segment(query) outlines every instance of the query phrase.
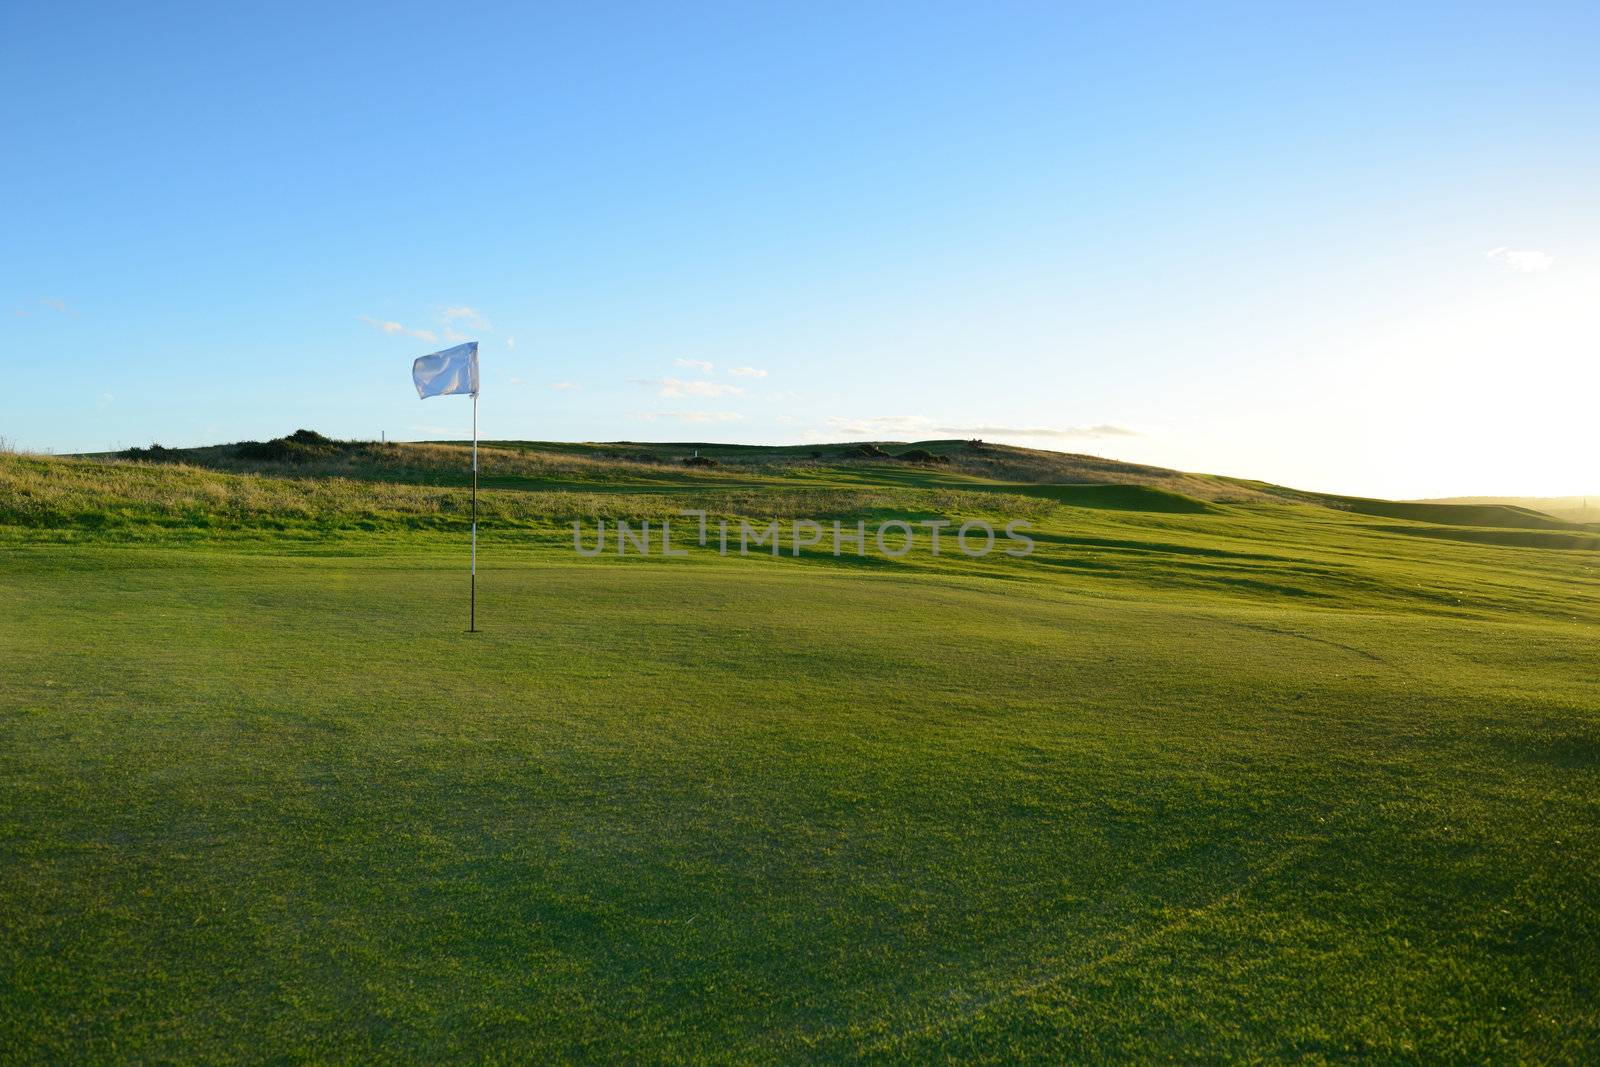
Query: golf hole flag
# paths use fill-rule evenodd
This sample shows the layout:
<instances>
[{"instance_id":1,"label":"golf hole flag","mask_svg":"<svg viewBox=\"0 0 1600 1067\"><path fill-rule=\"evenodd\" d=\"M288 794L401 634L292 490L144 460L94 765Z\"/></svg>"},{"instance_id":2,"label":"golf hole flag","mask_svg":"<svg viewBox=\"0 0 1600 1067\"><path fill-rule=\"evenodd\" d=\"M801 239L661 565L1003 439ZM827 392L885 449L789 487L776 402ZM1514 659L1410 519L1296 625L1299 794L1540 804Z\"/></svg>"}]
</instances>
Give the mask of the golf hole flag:
<instances>
[{"instance_id":1,"label":"golf hole flag","mask_svg":"<svg viewBox=\"0 0 1600 1067\"><path fill-rule=\"evenodd\" d=\"M469 632L475 632L477 503L478 475L478 439L477 410L479 391L478 342L468 342L451 348L417 358L413 365L413 380L420 399L438 396L464 394L472 397L472 474Z\"/></svg>"},{"instance_id":2,"label":"golf hole flag","mask_svg":"<svg viewBox=\"0 0 1600 1067\"><path fill-rule=\"evenodd\" d=\"M419 397L423 399L435 396L459 394L477 395L479 388L478 342L469 342L451 348L417 358L413 366L413 378Z\"/></svg>"}]
</instances>

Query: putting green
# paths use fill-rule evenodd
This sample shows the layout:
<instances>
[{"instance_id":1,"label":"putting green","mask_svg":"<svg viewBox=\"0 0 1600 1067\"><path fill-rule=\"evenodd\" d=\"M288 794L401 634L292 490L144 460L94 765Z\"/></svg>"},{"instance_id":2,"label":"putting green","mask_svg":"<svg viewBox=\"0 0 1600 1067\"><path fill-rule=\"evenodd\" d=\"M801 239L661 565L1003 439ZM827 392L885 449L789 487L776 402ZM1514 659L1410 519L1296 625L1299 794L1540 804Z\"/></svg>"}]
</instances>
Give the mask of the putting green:
<instances>
[{"instance_id":1,"label":"putting green","mask_svg":"<svg viewBox=\"0 0 1600 1067\"><path fill-rule=\"evenodd\" d=\"M1195 593L1119 595L1045 582L764 559L578 562L551 549L500 558L483 576L485 633L462 635L459 551L440 542L401 552L286 557L250 550L101 546L12 548L1 578L3 789L5 1047L22 1056L247 1059L270 1047L293 1057L758 1059L1150 1057L1203 1049L1218 1057L1574 1057L1593 1046L1599 753L1592 671L1600 650L1592 623L1341 610Z\"/></svg>"}]
</instances>

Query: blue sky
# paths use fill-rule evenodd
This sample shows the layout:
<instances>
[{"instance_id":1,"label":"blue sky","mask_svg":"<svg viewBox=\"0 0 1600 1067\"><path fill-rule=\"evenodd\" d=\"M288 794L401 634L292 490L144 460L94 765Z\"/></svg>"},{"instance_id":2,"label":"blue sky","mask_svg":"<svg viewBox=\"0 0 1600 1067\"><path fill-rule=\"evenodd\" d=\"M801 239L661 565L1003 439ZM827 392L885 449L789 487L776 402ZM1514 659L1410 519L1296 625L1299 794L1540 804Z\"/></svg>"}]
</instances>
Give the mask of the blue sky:
<instances>
[{"instance_id":1,"label":"blue sky","mask_svg":"<svg viewBox=\"0 0 1600 1067\"><path fill-rule=\"evenodd\" d=\"M1600 7L1575 5L570 4L68 5L15 0L0 7L0 248L0 434L18 448L62 451L272 437L305 425L337 436L416 438L466 435L465 401L415 399L409 361L464 336L482 341L485 437L779 442L967 435L1374 495L1595 492L1600 367Z\"/></svg>"}]
</instances>

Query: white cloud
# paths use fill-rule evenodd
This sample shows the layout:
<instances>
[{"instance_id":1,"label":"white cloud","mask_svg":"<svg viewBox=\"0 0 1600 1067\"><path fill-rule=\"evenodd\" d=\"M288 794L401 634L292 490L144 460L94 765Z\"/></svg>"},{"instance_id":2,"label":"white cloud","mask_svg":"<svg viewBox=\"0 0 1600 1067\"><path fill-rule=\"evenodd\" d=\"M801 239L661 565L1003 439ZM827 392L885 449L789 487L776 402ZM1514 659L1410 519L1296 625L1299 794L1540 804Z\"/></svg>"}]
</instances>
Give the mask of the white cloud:
<instances>
[{"instance_id":1,"label":"white cloud","mask_svg":"<svg viewBox=\"0 0 1600 1067\"><path fill-rule=\"evenodd\" d=\"M745 377L761 379L767 377L768 371L764 369L760 369L747 366L738 367L732 368L729 373L738 377Z\"/></svg>"},{"instance_id":2,"label":"white cloud","mask_svg":"<svg viewBox=\"0 0 1600 1067\"><path fill-rule=\"evenodd\" d=\"M516 345L516 339L513 337L507 337L505 341L505 347L508 349L515 349Z\"/></svg>"},{"instance_id":3,"label":"white cloud","mask_svg":"<svg viewBox=\"0 0 1600 1067\"><path fill-rule=\"evenodd\" d=\"M719 383L695 381L682 382L669 379L665 382L661 396L692 396L713 398L727 396L743 396L744 390L740 387Z\"/></svg>"},{"instance_id":4,"label":"white cloud","mask_svg":"<svg viewBox=\"0 0 1600 1067\"><path fill-rule=\"evenodd\" d=\"M934 420L921 416L877 416L879 417L857 418L829 417L825 421L831 431L848 435L872 437L877 438L926 433Z\"/></svg>"},{"instance_id":5,"label":"white cloud","mask_svg":"<svg viewBox=\"0 0 1600 1067\"><path fill-rule=\"evenodd\" d=\"M397 336L407 336L430 342L436 342L438 338L434 331L425 329L411 329L397 322L374 319L369 316L361 316L362 320L387 334Z\"/></svg>"},{"instance_id":6,"label":"white cloud","mask_svg":"<svg viewBox=\"0 0 1600 1067\"><path fill-rule=\"evenodd\" d=\"M722 383L702 381L686 381L674 378L664 379L630 379L631 383L656 388L660 397L672 399L686 397L718 398L728 396L741 396L745 393L742 388Z\"/></svg>"},{"instance_id":7,"label":"white cloud","mask_svg":"<svg viewBox=\"0 0 1600 1067\"><path fill-rule=\"evenodd\" d=\"M1123 437L1141 436L1139 431L1115 424L1100 424L1060 428L987 426L934 426L934 432L951 434L963 437L1022 437L1055 439Z\"/></svg>"},{"instance_id":8,"label":"white cloud","mask_svg":"<svg viewBox=\"0 0 1600 1067\"><path fill-rule=\"evenodd\" d=\"M1513 249L1508 246L1500 246L1485 253L1486 258L1498 262L1510 270L1523 273L1540 273L1549 270L1555 262L1555 256L1542 251Z\"/></svg>"},{"instance_id":9,"label":"white cloud","mask_svg":"<svg viewBox=\"0 0 1600 1067\"><path fill-rule=\"evenodd\" d=\"M582 386L578 383L568 381L559 381L551 384L550 388L556 390L565 391L578 390Z\"/></svg>"},{"instance_id":10,"label":"white cloud","mask_svg":"<svg viewBox=\"0 0 1600 1067\"><path fill-rule=\"evenodd\" d=\"M1055 439L1124 437L1141 436L1138 430L1110 423L1065 427L1012 427L996 425L940 425L928 417L912 415L898 415L855 418L831 417L824 420L828 432L832 434L875 439L907 439L937 435L964 437L1017 437Z\"/></svg>"},{"instance_id":11,"label":"white cloud","mask_svg":"<svg viewBox=\"0 0 1600 1067\"><path fill-rule=\"evenodd\" d=\"M475 309L464 305L446 306L437 314L438 329L409 327L397 321L375 319L369 316L361 316L362 320L390 335L410 337L429 342L437 342L441 337L449 343L459 343L471 340L473 333L493 332L493 328L483 315ZM514 339L507 339L507 348L515 348Z\"/></svg>"},{"instance_id":12,"label":"white cloud","mask_svg":"<svg viewBox=\"0 0 1600 1067\"><path fill-rule=\"evenodd\" d=\"M440 313L440 320L448 324L459 323L469 329L484 332L493 332L493 328L483 315L475 309L464 305L444 307Z\"/></svg>"},{"instance_id":13,"label":"white cloud","mask_svg":"<svg viewBox=\"0 0 1600 1067\"><path fill-rule=\"evenodd\" d=\"M52 298L40 298L35 302L37 306L45 308L73 318L78 318L78 312L63 300ZM31 315L31 311L25 308L14 308L13 314L18 317L27 317Z\"/></svg>"},{"instance_id":14,"label":"white cloud","mask_svg":"<svg viewBox=\"0 0 1600 1067\"><path fill-rule=\"evenodd\" d=\"M709 374L713 372L714 368L714 364L709 361L678 358L674 360L675 365L699 370L703 373Z\"/></svg>"},{"instance_id":15,"label":"white cloud","mask_svg":"<svg viewBox=\"0 0 1600 1067\"><path fill-rule=\"evenodd\" d=\"M509 384L514 385L521 385L525 384L525 379L518 377L511 377L509 380Z\"/></svg>"},{"instance_id":16,"label":"white cloud","mask_svg":"<svg viewBox=\"0 0 1600 1067\"><path fill-rule=\"evenodd\" d=\"M114 402L115 398L113 393L105 392L98 395L96 409L102 411L110 407Z\"/></svg>"},{"instance_id":17,"label":"white cloud","mask_svg":"<svg viewBox=\"0 0 1600 1067\"><path fill-rule=\"evenodd\" d=\"M741 414L730 412L684 411L639 412L636 417L646 421L655 421L661 419L672 419L685 422L701 423L706 422L722 422L735 421L743 418Z\"/></svg>"},{"instance_id":18,"label":"white cloud","mask_svg":"<svg viewBox=\"0 0 1600 1067\"><path fill-rule=\"evenodd\" d=\"M845 419L836 417L823 420L831 434L845 434L854 437L887 438L927 437L934 434L949 435L953 437L1039 437L1052 438L1093 437L1139 437L1139 431L1110 422L1099 422L1090 426L1047 427L1043 426L938 426L934 420L920 414L879 414L868 418Z\"/></svg>"}]
</instances>

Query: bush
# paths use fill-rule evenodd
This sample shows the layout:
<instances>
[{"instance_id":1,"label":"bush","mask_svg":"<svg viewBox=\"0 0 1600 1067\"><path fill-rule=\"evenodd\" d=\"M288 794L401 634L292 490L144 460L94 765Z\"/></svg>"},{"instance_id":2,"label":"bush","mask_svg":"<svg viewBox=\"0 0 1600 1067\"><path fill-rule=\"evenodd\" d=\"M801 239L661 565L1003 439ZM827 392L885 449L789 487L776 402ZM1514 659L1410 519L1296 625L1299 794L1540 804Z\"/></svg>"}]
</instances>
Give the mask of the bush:
<instances>
[{"instance_id":1,"label":"bush","mask_svg":"<svg viewBox=\"0 0 1600 1067\"><path fill-rule=\"evenodd\" d=\"M856 456L871 458L878 457L889 457L888 453L880 447L874 444L868 443L857 444L849 453Z\"/></svg>"},{"instance_id":2,"label":"bush","mask_svg":"<svg viewBox=\"0 0 1600 1067\"><path fill-rule=\"evenodd\" d=\"M711 457L699 456L686 457L682 461L685 466L707 467L714 467L719 466L719 462Z\"/></svg>"},{"instance_id":3,"label":"bush","mask_svg":"<svg viewBox=\"0 0 1600 1067\"><path fill-rule=\"evenodd\" d=\"M330 451L338 448L340 443L315 431L302 428L282 439L303 446Z\"/></svg>"},{"instance_id":4,"label":"bush","mask_svg":"<svg viewBox=\"0 0 1600 1067\"><path fill-rule=\"evenodd\" d=\"M340 450L339 442L311 430L301 429L290 435L265 442L253 441L242 441L233 446L235 456L240 459L262 462L283 462L300 463L324 458Z\"/></svg>"},{"instance_id":5,"label":"bush","mask_svg":"<svg viewBox=\"0 0 1600 1067\"><path fill-rule=\"evenodd\" d=\"M121 452L122 456L131 459L159 462L164 461L175 461L174 450L165 448L158 443L153 443L146 448L131 447Z\"/></svg>"},{"instance_id":6,"label":"bush","mask_svg":"<svg viewBox=\"0 0 1600 1067\"><path fill-rule=\"evenodd\" d=\"M951 461L947 455L932 453L924 449L912 449L893 457L902 461L925 464L946 464Z\"/></svg>"}]
</instances>

